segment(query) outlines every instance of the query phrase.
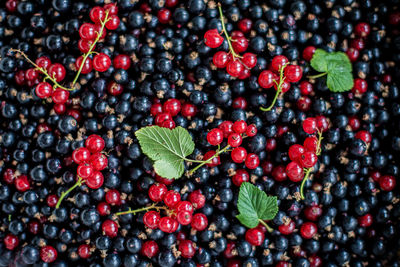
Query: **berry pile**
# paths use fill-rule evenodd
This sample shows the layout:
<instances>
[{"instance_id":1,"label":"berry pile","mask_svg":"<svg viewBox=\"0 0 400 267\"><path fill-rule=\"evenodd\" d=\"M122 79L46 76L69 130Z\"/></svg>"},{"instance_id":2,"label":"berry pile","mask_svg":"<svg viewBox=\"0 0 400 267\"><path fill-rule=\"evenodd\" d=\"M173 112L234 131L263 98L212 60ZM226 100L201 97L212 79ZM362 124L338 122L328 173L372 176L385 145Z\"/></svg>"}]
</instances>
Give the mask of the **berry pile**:
<instances>
[{"instance_id":1,"label":"berry pile","mask_svg":"<svg viewBox=\"0 0 400 267\"><path fill-rule=\"evenodd\" d=\"M400 176L400 93L397 76L400 71L400 0L235 0L114 0L6 0L0 2L0 266L97 266L117 267L121 266L246 267L268 266L285 267L387 266L400 267L400 193L398 180Z\"/></svg>"}]
</instances>

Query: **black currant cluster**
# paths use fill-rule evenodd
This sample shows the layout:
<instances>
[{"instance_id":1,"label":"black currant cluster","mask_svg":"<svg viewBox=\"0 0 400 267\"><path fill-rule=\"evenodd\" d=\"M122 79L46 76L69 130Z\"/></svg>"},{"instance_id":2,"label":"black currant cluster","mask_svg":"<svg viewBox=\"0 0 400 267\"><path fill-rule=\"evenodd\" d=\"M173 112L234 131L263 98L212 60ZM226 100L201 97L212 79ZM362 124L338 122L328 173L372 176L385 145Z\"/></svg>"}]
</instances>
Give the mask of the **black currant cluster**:
<instances>
[{"instance_id":1,"label":"black currant cluster","mask_svg":"<svg viewBox=\"0 0 400 267\"><path fill-rule=\"evenodd\" d=\"M108 266L256 267L261 266L293 267L386 266L399 267L400 233L400 96L398 75L400 71L400 0L147 0L5 0L0 2L0 266ZM180 126L188 130L196 145L190 161L185 163L185 170L193 169L193 163L220 144L235 124L251 126L254 137L241 139L240 151L219 154L216 161L201 166L191 174L175 180L160 177L154 171L153 162L143 154L134 133L140 128L155 125L171 129ZM244 182L250 182L268 194L278 197L279 212L269 225L248 229L236 219L239 187ZM354 86L351 91L340 93L328 90L326 77L307 79L315 73L309 63L317 48L345 52L353 65ZM305 154L306 138L318 143L314 165L305 171L300 164L293 167L293 153ZM303 122L310 119L324 122L323 133L317 138L303 130ZM160 205L154 205L154 195L170 206L159 214ZM215 147L209 141L211 129L222 129L214 139ZM97 146L101 142L102 149L76 155L78 151ZM87 143L95 137L95 145ZM184 217L175 219L179 211Z\"/></svg>"}]
</instances>

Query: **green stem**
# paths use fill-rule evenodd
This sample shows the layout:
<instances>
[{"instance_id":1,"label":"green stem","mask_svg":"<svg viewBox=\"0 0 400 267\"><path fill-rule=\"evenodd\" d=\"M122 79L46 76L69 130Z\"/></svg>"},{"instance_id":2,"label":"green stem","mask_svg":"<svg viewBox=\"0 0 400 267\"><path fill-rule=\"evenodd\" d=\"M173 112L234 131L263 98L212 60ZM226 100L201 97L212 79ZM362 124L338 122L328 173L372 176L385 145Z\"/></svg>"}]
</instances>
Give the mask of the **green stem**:
<instances>
[{"instance_id":1,"label":"green stem","mask_svg":"<svg viewBox=\"0 0 400 267\"><path fill-rule=\"evenodd\" d=\"M321 147L321 143L323 138L322 135L322 131L318 130L318 137L317 148L316 155L318 156L320 155L322 151Z\"/></svg>"},{"instance_id":2,"label":"green stem","mask_svg":"<svg viewBox=\"0 0 400 267\"><path fill-rule=\"evenodd\" d=\"M322 72L324 73L320 73L315 75L307 76L307 78L312 79L316 79L324 76L327 75L327 72Z\"/></svg>"},{"instance_id":3,"label":"green stem","mask_svg":"<svg viewBox=\"0 0 400 267\"><path fill-rule=\"evenodd\" d=\"M267 228L268 232L272 232L273 230L268 224L263 221L264 220L259 219L259 222Z\"/></svg>"},{"instance_id":4,"label":"green stem","mask_svg":"<svg viewBox=\"0 0 400 267\"><path fill-rule=\"evenodd\" d=\"M140 212L149 210L154 209L158 209L156 210L163 209L167 209L164 207L155 206L158 204L154 203L153 204L147 207L140 208L135 210L131 210L129 207L129 210L116 213L114 214L117 216L119 216L129 214L135 214Z\"/></svg>"},{"instance_id":5,"label":"green stem","mask_svg":"<svg viewBox=\"0 0 400 267\"><path fill-rule=\"evenodd\" d=\"M88 52L85 54L84 54L82 62L80 67L72 83L72 87L74 87L80 75L87 58L91 54L97 43L100 39L102 35L105 25L108 21L109 19L108 14L109 16L109 10L106 10L106 14L104 19L105 20L101 21L101 28L99 32L97 32L97 36L95 40L90 47Z\"/></svg>"},{"instance_id":6,"label":"green stem","mask_svg":"<svg viewBox=\"0 0 400 267\"><path fill-rule=\"evenodd\" d=\"M285 78L284 75L284 70L287 64L286 64L282 66L279 71L280 73L279 82L278 84L275 80L276 85L277 83L277 88L275 96L270 106L267 108L260 107L260 110L263 111L270 111L274 106L278 98L282 92L282 87L284 83Z\"/></svg>"},{"instance_id":7,"label":"green stem","mask_svg":"<svg viewBox=\"0 0 400 267\"><path fill-rule=\"evenodd\" d=\"M72 191L77 187L81 186L84 182L84 180L80 177L79 177L76 183L70 188L66 191L62 193L56 205L56 209L58 209L60 206L63 199Z\"/></svg>"},{"instance_id":8,"label":"green stem","mask_svg":"<svg viewBox=\"0 0 400 267\"><path fill-rule=\"evenodd\" d=\"M200 160L196 160L185 158L184 160L189 162L198 163L202 163L205 161Z\"/></svg>"},{"instance_id":9,"label":"green stem","mask_svg":"<svg viewBox=\"0 0 400 267\"><path fill-rule=\"evenodd\" d=\"M189 172L190 176L192 174L198 169L204 165L208 163L212 162L213 159L217 157L222 153L227 152L227 150L231 147L228 145L226 146L221 150L217 150L215 154L212 157L205 161L200 161L201 163L197 166L191 170ZM185 160L187 160L186 158Z\"/></svg>"},{"instance_id":10,"label":"green stem","mask_svg":"<svg viewBox=\"0 0 400 267\"><path fill-rule=\"evenodd\" d=\"M223 31L225 35L226 39L227 40L230 51L233 57L233 59L237 58L241 58L241 56L235 53L235 52L232 46L230 39L231 39L227 32L225 25L223 11L222 12L222 7L220 3L218 3L219 12L220 14L220 18L222 26Z\"/></svg>"}]
</instances>

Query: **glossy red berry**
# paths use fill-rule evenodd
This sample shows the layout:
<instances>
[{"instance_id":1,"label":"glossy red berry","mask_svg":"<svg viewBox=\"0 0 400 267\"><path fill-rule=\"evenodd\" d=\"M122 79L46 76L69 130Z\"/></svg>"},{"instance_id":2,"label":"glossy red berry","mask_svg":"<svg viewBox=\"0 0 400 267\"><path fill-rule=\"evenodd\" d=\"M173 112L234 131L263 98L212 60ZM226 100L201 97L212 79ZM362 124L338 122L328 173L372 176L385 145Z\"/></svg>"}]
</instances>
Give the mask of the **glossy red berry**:
<instances>
[{"instance_id":1,"label":"glossy red berry","mask_svg":"<svg viewBox=\"0 0 400 267\"><path fill-rule=\"evenodd\" d=\"M237 186L239 187L243 182L248 182L250 177L247 171L243 169L238 169L240 170L237 170L235 174L234 174L232 178L232 182Z\"/></svg>"},{"instance_id":2,"label":"glossy red berry","mask_svg":"<svg viewBox=\"0 0 400 267\"><path fill-rule=\"evenodd\" d=\"M306 47L303 51L302 56L306 61L311 61L312 58L316 50L316 47L312 46L310 46Z\"/></svg>"},{"instance_id":3,"label":"glossy red berry","mask_svg":"<svg viewBox=\"0 0 400 267\"><path fill-rule=\"evenodd\" d=\"M179 247L178 248L181 253L181 256L184 258L192 258L195 254L196 250L194 244L191 240L183 240L179 243Z\"/></svg>"},{"instance_id":4,"label":"glossy red berry","mask_svg":"<svg viewBox=\"0 0 400 267\"><path fill-rule=\"evenodd\" d=\"M144 242L141 249L141 254L149 258L155 257L159 252L159 248L157 243L155 241L151 240Z\"/></svg>"},{"instance_id":5,"label":"glossy red berry","mask_svg":"<svg viewBox=\"0 0 400 267\"><path fill-rule=\"evenodd\" d=\"M273 58L271 62L271 70L275 72L275 73L279 73L280 69L289 62L287 58L286 57L282 55L278 55Z\"/></svg>"},{"instance_id":6,"label":"glossy red berry","mask_svg":"<svg viewBox=\"0 0 400 267\"><path fill-rule=\"evenodd\" d=\"M305 150L308 151L316 153L318 148L318 139L314 136L310 136L312 137L307 137L304 141L303 145Z\"/></svg>"},{"instance_id":7,"label":"glossy red berry","mask_svg":"<svg viewBox=\"0 0 400 267\"><path fill-rule=\"evenodd\" d=\"M39 74L39 73L36 69L32 68L31 68L27 70L26 70L25 74L25 78L30 81L34 81L38 78Z\"/></svg>"},{"instance_id":8,"label":"glossy red berry","mask_svg":"<svg viewBox=\"0 0 400 267\"><path fill-rule=\"evenodd\" d=\"M290 220L290 221L279 226L279 232L283 234L284 235L288 235L292 234L295 229L296 224L295 224L293 220Z\"/></svg>"},{"instance_id":9,"label":"glossy red berry","mask_svg":"<svg viewBox=\"0 0 400 267\"><path fill-rule=\"evenodd\" d=\"M303 238L307 239L311 239L317 232L317 227L315 223L310 222L306 222L304 223L303 223L300 229L300 233Z\"/></svg>"},{"instance_id":10,"label":"glossy red berry","mask_svg":"<svg viewBox=\"0 0 400 267\"><path fill-rule=\"evenodd\" d=\"M329 123L326 117L321 115L319 115L315 117L317 125L317 129L320 131L324 132L328 130L329 126Z\"/></svg>"},{"instance_id":11,"label":"glossy red berry","mask_svg":"<svg viewBox=\"0 0 400 267\"><path fill-rule=\"evenodd\" d=\"M198 231L203 231L208 225L208 220L206 216L202 213L197 213L195 214L194 214L192 219L191 226L194 229Z\"/></svg>"},{"instance_id":12,"label":"glossy red berry","mask_svg":"<svg viewBox=\"0 0 400 267\"><path fill-rule=\"evenodd\" d=\"M223 134L223 137L226 138L232 133L233 133L233 122L229 121L223 121L218 127L218 129L222 130Z\"/></svg>"},{"instance_id":13,"label":"glossy red berry","mask_svg":"<svg viewBox=\"0 0 400 267\"><path fill-rule=\"evenodd\" d=\"M243 163L245 160L247 156L247 152L245 148L241 147L235 147L231 152L231 157L233 162L238 163Z\"/></svg>"},{"instance_id":14,"label":"glossy red berry","mask_svg":"<svg viewBox=\"0 0 400 267\"><path fill-rule=\"evenodd\" d=\"M282 83L281 88L280 86L280 90L284 93L286 93L291 88L291 84L286 80L285 79ZM274 83L273 87L274 87L275 90L278 90L278 84Z\"/></svg>"},{"instance_id":15,"label":"glossy red berry","mask_svg":"<svg viewBox=\"0 0 400 267\"><path fill-rule=\"evenodd\" d=\"M294 83L299 82L302 77L302 69L300 66L296 65L289 65L285 67L284 71L284 75L288 82Z\"/></svg>"},{"instance_id":16,"label":"glossy red berry","mask_svg":"<svg viewBox=\"0 0 400 267\"><path fill-rule=\"evenodd\" d=\"M372 225L373 221L373 217L370 213L366 214L358 218L358 224L362 227L368 227Z\"/></svg>"},{"instance_id":17,"label":"glossy red berry","mask_svg":"<svg viewBox=\"0 0 400 267\"><path fill-rule=\"evenodd\" d=\"M302 81L299 86L300 91L302 95L310 95L313 91L313 86L310 82L306 81Z\"/></svg>"},{"instance_id":18,"label":"glossy red berry","mask_svg":"<svg viewBox=\"0 0 400 267\"><path fill-rule=\"evenodd\" d=\"M51 96L53 91L53 87L47 82L41 82L36 86L35 91L36 95L40 98L44 99L49 97Z\"/></svg>"},{"instance_id":19,"label":"glossy red berry","mask_svg":"<svg viewBox=\"0 0 400 267\"><path fill-rule=\"evenodd\" d=\"M80 147L80 148L75 149L72 154L72 158L75 163L78 164L84 163L89 161L91 155L89 150L88 149L84 147Z\"/></svg>"},{"instance_id":20,"label":"glossy red berry","mask_svg":"<svg viewBox=\"0 0 400 267\"><path fill-rule=\"evenodd\" d=\"M354 80L354 85L352 89L353 94L354 93L357 93L362 94L366 92L368 88L368 85L366 80L358 78L357 78L355 79Z\"/></svg>"},{"instance_id":21,"label":"glossy red berry","mask_svg":"<svg viewBox=\"0 0 400 267\"><path fill-rule=\"evenodd\" d=\"M149 189L148 193L151 200L155 202L160 202L162 201L164 196L167 192L168 191L166 185L161 183L157 183L159 184L153 184Z\"/></svg>"},{"instance_id":22,"label":"glossy red berry","mask_svg":"<svg viewBox=\"0 0 400 267\"><path fill-rule=\"evenodd\" d=\"M60 88L55 89L57 90L52 91L52 93L51 97L54 103L57 104L62 104L66 103L69 97L69 92Z\"/></svg>"},{"instance_id":23,"label":"glossy red berry","mask_svg":"<svg viewBox=\"0 0 400 267\"><path fill-rule=\"evenodd\" d=\"M246 135L250 137L252 137L256 135L257 133L257 127L253 124L249 125L248 125L246 129Z\"/></svg>"},{"instance_id":24,"label":"glossy red berry","mask_svg":"<svg viewBox=\"0 0 400 267\"><path fill-rule=\"evenodd\" d=\"M233 133L228 136L228 145L232 147L237 147L241 145L242 143L242 138L240 134L236 133Z\"/></svg>"},{"instance_id":25,"label":"glossy red berry","mask_svg":"<svg viewBox=\"0 0 400 267\"><path fill-rule=\"evenodd\" d=\"M315 152L307 151L304 154L303 153L299 159L299 163L305 168L310 168L314 166L317 162L318 158Z\"/></svg>"},{"instance_id":26,"label":"glossy red berry","mask_svg":"<svg viewBox=\"0 0 400 267\"><path fill-rule=\"evenodd\" d=\"M298 144L293 144L295 145L290 146L288 152L288 153L290 160L294 161L298 161L298 160L303 153L305 152L305 148L302 146Z\"/></svg>"},{"instance_id":27,"label":"glossy red berry","mask_svg":"<svg viewBox=\"0 0 400 267\"><path fill-rule=\"evenodd\" d=\"M242 71L243 71L244 67L240 61L236 59L237 60L233 60L229 61L226 67L227 73L233 77L238 77Z\"/></svg>"},{"instance_id":28,"label":"glossy red berry","mask_svg":"<svg viewBox=\"0 0 400 267\"><path fill-rule=\"evenodd\" d=\"M245 18L241 19L238 23L238 28L239 28L241 32L246 33L250 32L251 29L253 24L251 20L247 18Z\"/></svg>"},{"instance_id":29,"label":"glossy red berry","mask_svg":"<svg viewBox=\"0 0 400 267\"><path fill-rule=\"evenodd\" d=\"M189 225L191 223L192 219L192 214L190 212L186 211L179 211L176 218L178 222L182 225Z\"/></svg>"},{"instance_id":30,"label":"glossy red berry","mask_svg":"<svg viewBox=\"0 0 400 267\"><path fill-rule=\"evenodd\" d=\"M79 70L82 66L81 73L83 74L87 74L91 72L93 68L92 61L88 56L86 59L84 64L83 61L83 56L79 56L81 57L78 57L75 63L76 70Z\"/></svg>"},{"instance_id":31,"label":"glossy red berry","mask_svg":"<svg viewBox=\"0 0 400 267\"><path fill-rule=\"evenodd\" d=\"M105 235L111 238L113 238L117 236L118 232L118 227L117 223L112 220L108 219L102 223L102 230Z\"/></svg>"},{"instance_id":32,"label":"glossy red berry","mask_svg":"<svg viewBox=\"0 0 400 267\"><path fill-rule=\"evenodd\" d=\"M188 118L194 117L196 115L197 111L197 110L196 106L190 103L186 103L182 105L181 113L183 117L184 116Z\"/></svg>"},{"instance_id":33,"label":"glossy red berry","mask_svg":"<svg viewBox=\"0 0 400 267\"><path fill-rule=\"evenodd\" d=\"M85 23L81 25L79 29L79 34L81 38L81 39L88 40L94 40L97 36L95 25L90 23Z\"/></svg>"},{"instance_id":34,"label":"glossy red berry","mask_svg":"<svg viewBox=\"0 0 400 267\"><path fill-rule=\"evenodd\" d=\"M58 201L58 196L54 194L50 195L48 195L46 199L46 202L48 206L52 208L55 207Z\"/></svg>"},{"instance_id":35,"label":"glossy red berry","mask_svg":"<svg viewBox=\"0 0 400 267\"><path fill-rule=\"evenodd\" d=\"M91 19L93 23L99 23L105 19L105 12L104 8L103 8L99 6L96 6L91 9L89 14L90 18Z\"/></svg>"},{"instance_id":36,"label":"glossy red berry","mask_svg":"<svg viewBox=\"0 0 400 267\"><path fill-rule=\"evenodd\" d=\"M247 123L243 120L239 121L234 122L233 126L232 128L235 133L241 134L246 132L247 127Z\"/></svg>"},{"instance_id":37,"label":"glossy red berry","mask_svg":"<svg viewBox=\"0 0 400 267\"><path fill-rule=\"evenodd\" d=\"M218 68L225 68L230 60L231 60L231 56L229 54L224 51L219 51L215 53L213 57L213 64Z\"/></svg>"},{"instance_id":38,"label":"glossy red berry","mask_svg":"<svg viewBox=\"0 0 400 267\"><path fill-rule=\"evenodd\" d=\"M396 180L394 176L387 175L383 175L379 180L379 184L382 190L387 191L391 191L395 188L396 184Z\"/></svg>"},{"instance_id":39,"label":"glossy red berry","mask_svg":"<svg viewBox=\"0 0 400 267\"><path fill-rule=\"evenodd\" d=\"M256 246L261 246L264 241L265 237L264 232L257 228L247 229L245 236L246 241L250 243L251 245Z\"/></svg>"},{"instance_id":40,"label":"glossy red berry","mask_svg":"<svg viewBox=\"0 0 400 267\"><path fill-rule=\"evenodd\" d=\"M285 170L285 166L279 165L275 167L274 167L272 171L272 175L275 180L279 182L285 181L287 179L287 175Z\"/></svg>"},{"instance_id":41,"label":"glossy red berry","mask_svg":"<svg viewBox=\"0 0 400 267\"><path fill-rule=\"evenodd\" d=\"M36 64L40 67L46 70L48 70L51 64L51 60L47 57L46 56L42 56L38 58L35 61Z\"/></svg>"},{"instance_id":42,"label":"glossy red berry","mask_svg":"<svg viewBox=\"0 0 400 267\"><path fill-rule=\"evenodd\" d=\"M245 166L249 169L254 169L258 167L260 162L259 158L256 154L252 153L249 153L246 158L245 162Z\"/></svg>"},{"instance_id":43,"label":"glossy red berry","mask_svg":"<svg viewBox=\"0 0 400 267\"><path fill-rule=\"evenodd\" d=\"M57 82L58 82L62 81L65 77L66 75L66 71L63 65L62 65L58 63L53 63L55 64L51 64L49 68L48 73L51 77L54 77Z\"/></svg>"},{"instance_id":44,"label":"glossy red berry","mask_svg":"<svg viewBox=\"0 0 400 267\"><path fill-rule=\"evenodd\" d=\"M105 141L99 136L95 134L91 134L86 140L85 143L85 147L92 153L100 152L104 149L105 145Z\"/></svg>"},{"instance_id":45,"label":"glossy red berry","mask_svg":"<svg viewBox=\"0 0 400 267\"><path fill-rule=\"evenodd\" d=\"M158 225L159 229L164 232L167 233L171 233L175 231L177 231L176 230L178 223L176 220L170 217L162 217L159 222Z\"/></svg>"},{"instance_id":46,"label":"glossy red berry","mask_svg":"<svg viewBox=\"0 0 400 267\"><path fill-rule=\"evenodd\" d=\"M246 109L247 105L247 102L245 98L241 97L238 97L234 99L232 103L232 107L236 109Z\"/></svg>"},{"instance_id":47,"label":"glossy red berry","mask_svg":"<svg viewBox=\"0 0 400 267\"><path fill-rule=\"evenodd\" d=\"M255 54L249 52L244 54L243 53L242 62L247 68L251 69L255 67L257 63L257 58Z\"/></svg>"},{"instance_id":48,"label":"glossy red berry","mask_svg":"<svg viewBox=\"0 0 400 267\"><path fill-rule=\"evenodd\" d=\"M362 22L361 22L356 25L354 30L356 35L359 37L363 37L363 38L368 36L370 32L370 25L366 23Z\"/></svg>"},{"instance_id":49,"label":"glossy red berry","mask_svg":"<svg viewBox=\"0 0 400 267\"><path fill-rule=\"evenodd\" d=\"M233 36L231 42L233 48L236 53L242 53L246 51L248 47L248 40L243 36Z\"/></svg>"},{"instance_id":50,"label":"glossy red berry","mask_svg":"<svg viewBox=\"0 0 400 267\"><path fill-rule=\"evenodd\" d=\"M173 208L180 202L181 198L180 194L177 192L173 190L170 190L163 196L163 200L166 205L170 208Z\"/></svg>"},{"instance_id":51,"label":"glossy red berry","mask_svg":"<svg viewBox=\"0 0 400 267\"><path fill-rule=\"evenodd\" d=\"M4 242L5 247L9 250L13 250L18 246L19 242L19 241L18 237L12 234L7 234L4 238L3 242Z\"/></svg>"},{"instance_id":52,"label":"glossy red berry","mask_svg":"<svg viewBox=\"0 0 400 267\"><path fill-rule=\"evenodd\" d=\"M164 121L172 120L172 117L170 113L166 113L164 112L162 113L157 115L155 119L155 121L154 119L156 125L161 126Z\"/></svg>"},{"instance_id":53,"label":"glossy red berry","mask_svg":"<svg viewBox=\"0 0 400 267\"><path fill-rule=\"evenodd\" d=\"M121 195L118 190L114 189L110 189L112 190L107 191L105 195L105 198L106 202L112 206L116 205L120 205L121 203Z\"/></svg>"},{"instance_id":54,"label":"glossy red berry","mask_svg":"<svg viewBox=\"0 0 400 267\"><path fill-rule=\"evenodd\" d=\"M85 184L90 188L92 189L96 189L100 188L103 184L104 182L104 178L103 174L99 171L94 171L92 175L89 177L87 179Z\"/></svg>"},{"instance_id":55,"label":"glossy red berry","mask_svg":"<svg viewBox=\"0 0 400 267\"><path fill-rule=\"evenodd\" d=\"M359 50L358 50L354 48L350 47L346 52L347 55L351 62L356 62L360 54Z\"/></svg>"},{"instance_id":56,"label":"glossy red berry","mask_svg":"<svg viewBox=\"0 0 400 267\"><path fill-rule=\"evenodd\" d=\"M54 262L57 258L57 251L54 247L47 245L40 249L40 257L43 262L49 263Z\"/></svg>"},{"instance_id":57,"label":"glossy red berry","mask_svg":"<svg viewBox=\"0 0 400 267\"><path fill-rule=\"evenodd\" d=\"M161 217L159 213L160 212L154 211L148 211L144 214L143 219L143 221L145 225L151 229L157 229L158 227L159 222Z\"/></svg>"},{"instance_id":58,"label":"glossy red berry","mask_svg":"<svg viewBox=\"0 0 400 267\"><path fill-rule=\"evenodd\" d=\"M165 24L169 22L171 18L172 14L170 10L166 8L163 8L159 10L157 14L157 17L160 23Z\"/></svg>"},{"instance_id":59,"label":"glossy red berry","mask_svg":"<svg viewBox=\"0 0 400 267\"><path fill-rule=\"evenodd\" d=\"M115 15L111 15L105 25L105 28L109 30L116 30L118 27L120 23L120 19L119 17Z\"/></svg>"},{"instance_id":60,"label":"glossy red berry","mask_svg":"<svg viewBox=\"0 0 400 267\"><path fill-rule=\"evenodd\" d=\"M204 195L202 194L200 190L196 190L190 193L188 198L189 200L192 204L195 209L200 209L203 207L204 207L206 199Z\"/></svg>"},{"instance_id":61,"label":"glossy red berry","mask_svg":"<svg viewBox=\"0 0 400 267\"><path fill-rule=\"evenodd\" d=\"M163 112L166 112L170 114L174 117L174 116L178 115L181 110L181 103L176 99L168 99L163 105Z\"/></svg>"},{"instance_id":62,"label":"glossy red berry","mask_svg":"<svg viewBox=\"0 0 400 267\"><path fill-rule=\"evenodd\" d=\"M207 46L211 48L216 48L220 46L223 42L224 39L220 34L217 29L211 29L206 32L204 36L204 41Z\"/></svg>"},{"instance_id":63,"label":"glossy red berry","mask_svg":"<svg viewBox=\"0 0 400 267\"><path fill-rule=\"evenodd\" d=\"M213 150L206 152L203 157L203 160L208 162L205 164L209 167L215 167L221 164L220 158L219 156L213 157L216 153L216 151ZM209 160L211 161L208 161Z\"/></svg>"},{"instance_id":64,"label":"glossy red berry","mask_svg":"<svg viewBox=\"0 0 400 267\"><path fill-rule=\"evenodd\" d=\"M223 135L224 137L222 130L219 129L219 128L215 128L208 132L207 136L207 140L210 145L215 146L221 144L223 140Z\"/></svg>"},{"instance_id":65,"label":"glossy red berry","mask_svg":"<svg viewBox=\"0 0 400 267\"><path fill-rule=\"evenodd\" d=\"M107 157L103 154L98 152L98 153L93 154L90 158L90 163L95 171L99 171L103 170L107 167L108 163L108 161Z\"/></svg>"},{"instance_id":66,"label":"glossy red berry","mask_svg":"<svg viewBox=\"0 0 400 267\"><path fill-rule=\"evenodd\" d=\"M115 56L113 60L113 65L115 69L123 69L127 70L130 68L131 64L131 60L129 56L124 54L120 54L116 56Z\"/></svg>"},{"instance_id":67,"label":"glossy red berry","mask_svg":"<svg viewBox=\"0 0 400 267\"><path fill-rule=\"evenodd\" d=\"M360 139L366 143L367 144L368 144L372 141L372 137L370 133L368 131L362 130L360 131L359 131L355 134L355 138Z\"/></svg>"},{"instance_id":68,"label":"glossy red berry","mask_svg":"<svg viewBox=\"0 0 400 267\"><path fill-rule=\"evenodd\" d=\"M274 80L278 79L277 78L277 76L272 72L268 70L265 70L261 72L258 78L258 83L262 88L267 89L268 89L274 86Z\"/></svg>"},{"instance_id":69,"label":"glossy red berry","mask_svg":"<svg viewBox=\"0 0 400 267\"><path fill-rule=\"evenodd\" d=\"M77 169L77 175L83 179L86 179L93 175L94 171L93 167L91 165L82 163L84 164L80 164Z\"/></svg>"},{"instance_id":70,"label":"glossy red berry","mask_svg":"<svg viewBox=\"0 0 400 267\"><path fill-rule=\"evenodd\" d=\"M178 212L182 211L186 211L190 213L191 214L192 214L194 210L193 207L192 203L191 203L188 201L180 201L176 207L175 208L176 211Z\"/></svg>"},{"instance_id":71,"label":"glossy red berry","mask_svg":"<svg viewBox=\"0 0 400 267\"><path fill-rule=\"evenodd\" d=\"M286 166L286 170L287 176L290 180L294 182L298 182L302 180L304 176L304 172L303 169L297 162L293 161Z\"/></svg>"},{"instance_id":72,"label":"glossy red berry","mask_svg":"<svg viewBox=\"0 0 400 267\"><path fill-rule=\"evenodd\" d=\"M90 49L94 42L94 40L90 40L80 39L78 42L78 49L79 49L81 53L88 53ZM94 45L93 49L97 46L95 45Z\"/></svg>"},{"instance_id":73,"label":"glossy red berry","mask_svg":"<svg viewBox=\"0 0 400 267\"><path fill-rule=\"evenodd\" d=\"M117 15L118 13L118 7L116 3L109 3L104 5L104 9L109 12L109 15Z\"/></svg>"},{"instance_id":74,"label":"glossy red berry","mask_svg":"<svg viewBox=\"0 0 400 267\"><path fill-rule=\"evenodd\" d=\"M78 248L78 254L80 258L85 259L89 258L91 254L90 247L88 244L81 244Z\"/></svg>"},{"instance_id":75,"label":"glossy red berry","mask_svg":"<svg viewBox=\"0 0 400 267\"><path fill-rule=\"evenodd\" d=\"M105 202L100 202L97 206L97 211L99 212L100 216L106 216L110 214L111 212L111 208L109 204Z\"/></svg>"},{"instance_id":76,"label":"glossy red berry","mask_svg":"<svg viewBox=\"0 0 400 267\"><path fill-rule=\"evenodd\" d=\"M27 176L25 175L21 175L14 179L14 184L17 190L21 192L24 192L30 189L30 182Z\"/></svg>"},{"instance_id":77,"label":"glossy red berry","mask_svg":"<svg viewBox=\"0 0 400 267\"><path fill-rule=\"evenodd\" d=\"M314 134L317 130L317 122L315 118L309 117L304 120L302 125L304 132L308 133L309 134Z\"/></svg>"},{"instance_id":78,"label":"glossy red berry","mask_svg":"<svg viewBox=\"0 0 400 267\"><path fill-rule=\"evenodd\" d=\"M304 210L304 214L307 219L311 221L317 221L318 219L322 214L323 210L318 206L309 206Z\"/></svg>"},{"instance_id":79,"label":"glossy red berry","mask_svg":"<svg viewBox=\"0 0 400 267\"><path fill-rule=\"evenodd\" d=\"M93 67L96 71L103 72L107 71L111 65L111 60L108 55L107 55L103 53L99 53L94 56L93 63Z\"/></svg>"}]
</instances>

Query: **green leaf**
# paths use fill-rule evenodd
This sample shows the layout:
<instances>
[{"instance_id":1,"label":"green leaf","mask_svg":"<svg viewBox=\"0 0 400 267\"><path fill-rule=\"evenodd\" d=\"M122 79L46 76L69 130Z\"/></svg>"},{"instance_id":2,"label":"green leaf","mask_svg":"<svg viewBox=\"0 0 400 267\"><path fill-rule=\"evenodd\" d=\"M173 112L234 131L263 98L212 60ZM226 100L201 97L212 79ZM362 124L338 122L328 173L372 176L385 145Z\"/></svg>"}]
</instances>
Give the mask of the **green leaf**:
<instances>
[{"instance_id":1,"label":"green leaf","mask_svg":"<svg viewBox=\"0 0 400 267\"><path fill-rule=\"evenodd\" d=\"M171 129L155 126L150 126L139 129L135 134L139 142L141 148L144 154L154 161L154 168L157 174L165 178L180 178L184 172L184 159L193 152L195 145L188 131L181 127L177 127L171 130Z\"/></svg>"},{"instance_id":2,"label":"green leaf","mask_svg":"<svg viewBox=\"0 0 400 267\"><path fill-rule=\"evenodd\" d=\"M321 49L317 49L311 60L311 66L316 70L327 74L327 85L330 90L334 92L343 92L351 90L353 88L354 82L352 74L352 65L348 57L345 53L341 52L333 52L329 53Z\"/></svg>"},{"instance_id":3,"label":"green leaf","mask_svg":"<svg viewBox=\"0 0 400 267\"><path fill-rule=\"evenodd\" d=\"M253 228L257 226L260 220L272 220L276 215L278 211L278 206L276 197L267 196L265 192L261 190L257 187L248 182L243 182L240 188L237 207L238 205L239 215L237 215L237 219L244 225L249 228Z\"/></svg>"}]
</instances>

